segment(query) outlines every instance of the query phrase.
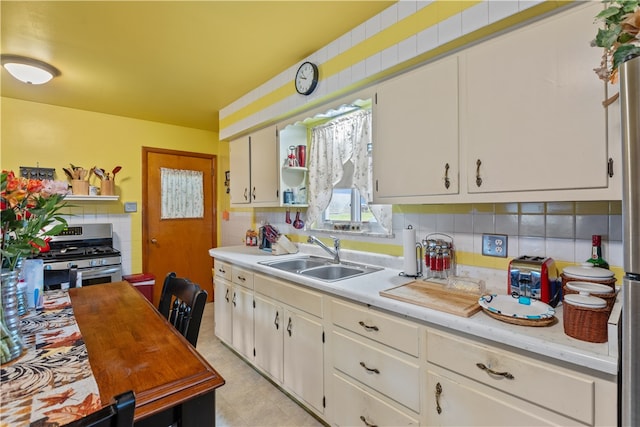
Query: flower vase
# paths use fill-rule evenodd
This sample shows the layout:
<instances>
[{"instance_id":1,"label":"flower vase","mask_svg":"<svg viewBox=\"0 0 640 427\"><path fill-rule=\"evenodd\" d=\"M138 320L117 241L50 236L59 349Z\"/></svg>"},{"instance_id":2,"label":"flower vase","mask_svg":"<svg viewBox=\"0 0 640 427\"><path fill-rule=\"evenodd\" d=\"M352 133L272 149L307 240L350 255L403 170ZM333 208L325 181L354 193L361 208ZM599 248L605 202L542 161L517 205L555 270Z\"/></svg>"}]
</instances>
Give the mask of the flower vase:
<instances>
[{"instance_id":1,"label":"flower vase","mask_svg":"<svg viewBox=\"0 0 640 427\"><path fill-rule=\"evenodd\" d=\"M1 311L0 315L1 327L1 363L3 364L15 359L21 355L23 348L23 342L19 315L18 314L18 297L17 293L19 276L19 270L3 270L1 272L0 288L1 296Z\"/></svg>"}]
</instances>

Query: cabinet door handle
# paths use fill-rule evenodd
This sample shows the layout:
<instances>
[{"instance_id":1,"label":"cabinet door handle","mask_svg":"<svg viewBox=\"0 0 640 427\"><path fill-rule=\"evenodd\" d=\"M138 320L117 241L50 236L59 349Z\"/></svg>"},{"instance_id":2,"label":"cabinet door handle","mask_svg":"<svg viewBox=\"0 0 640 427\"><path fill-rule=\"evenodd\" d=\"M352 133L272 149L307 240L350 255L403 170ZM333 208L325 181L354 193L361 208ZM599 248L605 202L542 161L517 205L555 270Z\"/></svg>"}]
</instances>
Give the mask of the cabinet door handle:
<instances>
[{"instance_id":1,"label":"cabinet door handle","mask_svg":"<svg viewBox=\"0 0 640 427\"><path fill-rule=\"evenodd\" d=\"M447 163L446 162L445 167L444 185L446 189L449 189L450 185L450 180L448 176L448 174L450 167L449 163Z\"/></svg>"},{"instance_id":2,"label":"cabinet door handle","mask_svg":"<svg viewBox=\"0 0 640 427\"><path fill-rule=\"evenodd\" d=\"M246 280L246 278L242 276L238 275L237 278L239 280L245 282Z\"/></svg>"},{"instance_id":3,"label":"cabinet door handle","mask_svg":"<svg viewBox=\"0 0 640 427\"><path fill-rule=\"evenodd\" d=\"M363 327L364 329L370 331L368 330L379 331L379 329L378 327L374 325L375 326L370 326L366 324L362 321L359 321L359 325Z\"/></svg>"},{"instance_id":4,"label":"cabinet door handle","mask_svg":"<svg viewBox=\"0 0 640 427\"><path fill-rule=\"evenodd\" d=\"M477 166L476 173L476 183L477 187L479 187L481 186L483 181L481 177L480 176L480 168L482 163L480 159L477 159L476 166Z\"/></svg>"},{"instance_id":5,"label":"cabinet door handle","mask_svg":"<svg viewBox=\"0 0 640 427\"><path fill-rule=\"evenodd\" d=\"M365 417L361 415L360 418L360 419L364 424L367 427L379 427L375 424L373 424L367 421Z\"/></svg>"},{"instance_id":6,"label":"cabinet door handle","mask_svg":"<svg viewBox=\"0 0 640 427\"><path fill-rule=\"evenodd\" d=\"M380 371L376 368L371 368L367 367L365 363L361 361L360 364L363 368L369 372L375 373L376 374L380 374Z\"/></svg>"},{"instance_id":7,"label":"cabinet door handle","mask_svg":"<svg viewBox=\"0 0 640 427\"><path fill-rule=\"evenodd\" d=\"M439 381L436 385L435 392L436 406L436 410L438 414L442 414L442 409L440 405L440 397L442 393L442 387Z\"/></svg>"},{"instance_id":8,"label":"cabinet door handle","mask_svg":"<svg viewBox=\"0 0 640 427\"><path fill-rule=\"evenodd\" d=\"M287 331L290 337L292 336L292 320L290 316L288 320Z\"/></svg>"},{"instance_id":9,"label":"cabinet door handle","mask_svg":"<svg viewBox=\"0 0 640 427\"><path fill-rule=\"evenodd\" d=\"M244 199L247 200L248 200L248 188L245 188L244 191Z\"/></svg>"},{"instance_id":10,"label":"cabinet door handle","mask_svg":"<svg viewBox=\"0 0 640 427\"><path fill-rule=\"evenodd\" d=\"M236 298L237 294L234 292L233 296L232 301L234 308L236 305Z\"/></svg>"},{"instance_id":11,"label":"cabinet door handle","mask_svg":"<svg viewBox=\"0 0 640 427\"><path fill-rule=\"evenodd\" d=\"M227 287L225 295L225 298L228 304L229 301L229 291L230 291Z\"/></svg>"},{"instance_id":12,"label":"cabinet door handle","mask_svg":"<svg viewBox=\"0 0 640 427\"><path fill-rule=\"evenodd\" d=\"M476 365L479 369L487 371L489 374L502 377L513 380L515 378L514 377L511 373L507 372L498 372L493 370L489 368L485 365L481 363L476 363Z\"/></svg>"},{"instance_id":13,"label":"cabinet door handle","mask_svg":"<svg viewBox=\"0 0 640 427\"><path fill-rule=\"evenodd\" d=\"M254 185L252 195L254 202L256 198L256 189Z\"/></svg>"},{"instance_id":14,"label":"cabinet door handle","mask_svg":"<svg viewBox=\"0 0 640 427\"><path fill-rule=\"evenodd\" d=\"M279 312L276 312L275 318L274 320L274 324L277 330L279 329Z\"/></svg>"}]
</instances>

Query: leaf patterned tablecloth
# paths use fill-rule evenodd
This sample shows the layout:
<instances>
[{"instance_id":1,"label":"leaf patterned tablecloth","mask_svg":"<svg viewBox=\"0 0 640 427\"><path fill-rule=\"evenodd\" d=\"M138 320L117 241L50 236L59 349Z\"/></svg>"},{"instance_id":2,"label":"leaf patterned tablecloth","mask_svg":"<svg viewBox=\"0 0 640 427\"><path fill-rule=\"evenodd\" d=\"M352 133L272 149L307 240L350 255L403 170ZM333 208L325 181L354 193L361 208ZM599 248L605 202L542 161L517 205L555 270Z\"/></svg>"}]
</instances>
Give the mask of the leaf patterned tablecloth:
<instances>
[{"instance_id":1,"label":"leaf patterned tablecloth","mask_svg":"<svg viewBox=\"0 0 640 427\"><path fill-rule=\"evenodd\" d=\"M23 426L52 427L64 425L97 410L102 407L98 387L90 367L87 350L75 319L68 292L63 290L44 292L44 310L30 312L21 318L21 322L26 350L20 358L1 366L1 390L0 427L19 427Z\"/></svg>"}]
</instances>

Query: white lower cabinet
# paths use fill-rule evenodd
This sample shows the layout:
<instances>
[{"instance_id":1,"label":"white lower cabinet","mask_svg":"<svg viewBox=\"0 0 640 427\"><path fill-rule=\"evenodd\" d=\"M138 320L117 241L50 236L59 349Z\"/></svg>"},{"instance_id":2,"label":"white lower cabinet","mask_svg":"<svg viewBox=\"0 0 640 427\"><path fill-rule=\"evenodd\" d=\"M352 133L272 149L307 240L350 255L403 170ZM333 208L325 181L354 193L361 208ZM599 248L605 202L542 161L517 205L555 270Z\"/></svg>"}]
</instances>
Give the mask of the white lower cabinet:
<instances>
[{"instance_id":1,"label":"white lower cabinet","mask_svg":"<svg viewBox=\"0 0 640 427\"><path fill-rule=\"evenodd\" d=\"M230 281L231 279L231 265L220 261L216 259L214 262L214 299L215 303L214 318L215 323L214 328L216 336L222 341L230 345L232 342L232 307L231 300L233 292L233 286Z\"/></svg>"},{"instance_id":2,"label":"white lower cabinet","mask_svg":"<svg viewBox=\"0 0 640 427\"><path fill-rule=\"evenodd\" d=\"M308 405L316 412L320 414L324 413L324 332L322 316L322 295L272 277L260 274L254 274L255 294L255 364L267 373L286 390Z\"/></svg>"},{"instance_id":3,"label":"white lower cabinet","mask_svg":"<svg viewBox=\"0 0 640 427\"><path fill-rule=\"evenodd\" d=\"M598 372L450 330L443 330L359 303L316 291L294 283L215 260L215 330L217 336L313 413L332 426L578 426L614 426L617 422L617 376Z\"/></svg>"},{"instance_id":4,"label":"white lower cabinet","mask_svg":"<svg viewBox=\"0 0 640 427\"><path fill-rule=\"evenodd\" d=\"M560 426L583 425L576 421L551 412L509 395L479 384L441 369L436 368L427 370L426 393L428 404L426 408L427 425L432 426L538 426Z\"/></svg>"},{"instance_id":5,"label":"white lower cabinet","mask_svg":"<svg viewBox=\"0 0 640 427\"><path fill-rule=\"evenodd\" d=\"M379 425L417 425L421 406L420 391L419 326L411 322L401 320L367 307L335 299L330 301L332 325L330 347L333 389L329 402L333 407L333 423L342 426L360 425L364 426Z\"/></svg>"},{"instance_id":6,"label":"white lower cabinet","mask_svg":"<svg viewBox=\"0 0 640 427\"><path fill-rule=\"evenodd\" d=\"M616 401L617 389L615 377L602 378L565 367L560 363L551 363L439 331L428 330L426 344L427 365L426 398L426 416L428 425L452 426L467 425L493 425L498 426L523 425L566 425L607 426L616 424Z\"/></svg>"},{"instance_id":7,"label":"white lower cabinet","mask_svg":"<svg viewBox=\"0 0 640 427\"><path fill-rule=\"evenodd\" d=\"M253 316L253 273L216 260L214 264L215 276L215 307L214 314L216 335L224 342L249 359L253 358L254 325Z\"/></svg>"},{"instance_id":8,"label":"white lower cabinet","mask_svg":"<svg viewBox=\"0 0 640 427\"><path fill-rule=\"evenodd\" d=\"M333 424L340 426L361 426L365 427L378 426L418 426L419 422L417 417L409 415L404 411L396 408L385 399L376 397L373 392L360 385L355 381L336 372L332 378L333 387L334 415Z\"/></svg>"},{"instance_id":9,"label":"white lower cabinet","mask_svg":"<svg viewBox=\"0 0 640 427\"><path fill-rule=\"evenodd\" d=\"M305 314L286 309L285 314L287 321L284 343L284 381L285 387L301 398L319 412L323 412L324 389L323 350L323 327L321 321Z\"/></svg>"},{"instance_id":10,"label":"white lower cabinet","mask_svg":"<svg viewBox=\"0 0 640 427\"><path fill-rule=\"evenodd\" d=\"M281 305L266 297L257 293L254 297L255 301L254 319L255 325L254 329L255 333L255 364L262 369L278 382L283 382L284 337L285 319L284 310Z\"/></svg>"}]
</instances>

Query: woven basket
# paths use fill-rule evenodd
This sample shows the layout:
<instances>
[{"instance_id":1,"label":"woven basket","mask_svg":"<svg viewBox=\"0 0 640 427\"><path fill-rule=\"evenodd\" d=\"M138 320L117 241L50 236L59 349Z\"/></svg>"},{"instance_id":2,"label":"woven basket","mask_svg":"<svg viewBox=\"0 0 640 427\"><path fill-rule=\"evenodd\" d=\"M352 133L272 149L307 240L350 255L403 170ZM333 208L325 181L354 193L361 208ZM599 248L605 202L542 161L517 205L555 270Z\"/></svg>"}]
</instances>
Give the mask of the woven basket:
<instances>
[{"instance_id":1,"label":"woven basket","mask_svg":"<svg viewBox=\"0 0 640 427\"><path fill-rule=\"evenodd\" d=\"M608 307L593 309L595 308L580 307L564 302L563 305L563 321L565 334L580 340L595 343L603 343L608 341L608 335L607 331L610 312Z\"/></svg>"},{"instance_id":2,"label":"woven basket","mask_svg":"<svg viewBox=\"0 0 640 427\"><path fill-rule=\"evenodd\" d=\"M576 281L588 282L592 283L596 283L610 286L614 292L615 290L616 278L614 277L609 279L585 278L580 277L580 278L566 276L563 272L561 275L562 280L563 290L567 282Z\"/></svg>"},{"instance_id":3,"label":"woven basket","mask_svg":"<svg viewBox=\"0 0 640 427\"><path fill-rule=\"evenodd\" d=\"M602 294L590 294L593 296L604 299L606 301L608 310L611 311L616 300L617 295L617 291L615 290L610 293ZM572 290L567 287L565 282L563 289L563 295L572 294L578 294L579 292ZM573 281L578 281L576 280L570 280ZM590 283L595 283L594 281ZM563 305L568 305L567 303ZM579 280L582 281L584 280Z\"/></svg>"}]
</instances>

